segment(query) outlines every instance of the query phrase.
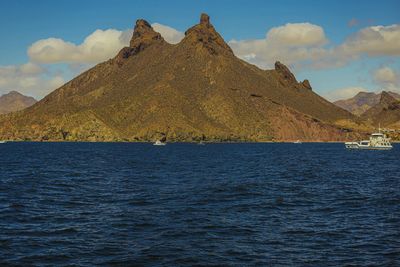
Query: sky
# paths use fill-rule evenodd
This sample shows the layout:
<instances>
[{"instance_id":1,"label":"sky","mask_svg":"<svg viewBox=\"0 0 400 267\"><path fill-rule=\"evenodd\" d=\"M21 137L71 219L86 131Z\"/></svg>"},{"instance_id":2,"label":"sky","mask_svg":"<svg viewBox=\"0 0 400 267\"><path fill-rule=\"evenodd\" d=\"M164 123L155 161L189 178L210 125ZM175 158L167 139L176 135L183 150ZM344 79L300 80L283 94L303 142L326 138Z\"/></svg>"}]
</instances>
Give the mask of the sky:
<instances>
[{"instance_id":1,"label":"sky","mask_svg":"<svg viewBox=\"0 0 400 267\"><path fill-rule=\"evenodd\" d=\"M375 91L388 90L400 92L400 1L366 1L356 0L316 1L312 0L294 1L290 0L272 1L237 1L218 0L179 1L77 0L40 1L22 0L1 0L0 5L0 95L13 90L40 99L49 93L92 66L115 56L118 51L129 43L135 21L140 18L146 19L169 43L177 43L183 38L185 30L198 23L200 14L204 12L210 15L212 24L230 46L237 56L264 69L273 68L274 62L278 60L289 66L299 80L309 79L315 92L332 101L353 96L360 91Z\"/></svg>"}]
</instances>

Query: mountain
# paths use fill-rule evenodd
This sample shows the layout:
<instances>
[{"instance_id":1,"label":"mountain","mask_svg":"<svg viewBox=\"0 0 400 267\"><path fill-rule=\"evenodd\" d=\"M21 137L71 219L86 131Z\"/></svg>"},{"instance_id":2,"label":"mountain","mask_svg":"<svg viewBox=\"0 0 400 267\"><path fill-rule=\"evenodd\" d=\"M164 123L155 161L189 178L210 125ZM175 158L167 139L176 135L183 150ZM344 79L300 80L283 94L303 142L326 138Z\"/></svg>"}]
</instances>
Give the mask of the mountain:
<instances>
[{"instance_id":1,"label":"mountain","mask_svg":"<svg viewBox=\"0 0 400 267\"><path fill-rule=\"evenodd\" d=\"M335 101L334 104L358 116L359 116L365 112L372 107L378 104L381 98L381 93L365 92L359 92L358 94L351 98L350 99L342 100ZM399 94L392 92L385 92L397 99L400 99L400 94Z\"/></svg>"},{"instance_id":2,"label":"mountain","mask_svg":"<svg viewBox=\"0 0 400 267\"><path fill-rule=\"evenodd\" d=\"M398 125L400 125L400 99L396 99L393 95L388 92L382 91L381 96L379 103L369 109L360 116L364 119L367 120L376 127L380 125L383 127L394 128L400 128Z\"/></svg>"},{"instance_id":3,"label":"mountain","mask_svg":"<svg viewBox=\"0 0 400 267\"><path fill-rule=\"evenodd\" d=\"M186 30L184 39L180 43L173 45L168 43L144 20L137 20L129 47L125 47L112 59L97 65L51 93L36 104L26 110L0 117L0 139L35 140L69 140L112 141L116 140L147 141L164 138L170 141L190 141L203 139L212 141L231 140L261 141L282 140L342 140L359 134L349 127L359 127L360 122L357 117L327 101L312 91L312 87L308 81L299 82L286 66L277 61L273 70L262 70L236 57L231 49L215 29L206 14L201 14L200 23Z\"/></svg>"},{"instance_id":4,"label":"mountain","mask_svg":"<svg viewBox=\"0 0 400 267\"><path fill-rule=\"evenodd\" d=\"M37 102L33 97L29 97L21 94L15 91L12 91L7 94L0 96L0 114L6 114L12 112L21 110L33 105Z\"/></svg>"}]
</instances>

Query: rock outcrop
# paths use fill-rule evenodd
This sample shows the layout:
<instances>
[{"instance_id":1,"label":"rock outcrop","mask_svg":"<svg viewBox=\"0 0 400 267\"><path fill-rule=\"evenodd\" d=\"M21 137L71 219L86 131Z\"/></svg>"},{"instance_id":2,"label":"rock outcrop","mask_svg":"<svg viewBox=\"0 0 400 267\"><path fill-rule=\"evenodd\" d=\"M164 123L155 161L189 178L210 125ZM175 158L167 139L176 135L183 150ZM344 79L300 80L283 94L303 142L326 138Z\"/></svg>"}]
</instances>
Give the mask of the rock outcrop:
<instances>
[{"instance_id":1,"label":"rock outcrop","mask_svg":"<svg viewBox=\"0 0 400 267\"><path fill-rule=\"evenodd\" d=\"M312 87L308 79L306 79L301 83L303 87L309 90L312 90Z\"/></svg>"},{"instance_id":2,"label":"rock outcrop","mask_svg":"<svg viewBox=\"0 0 400 267\"><path fill-rule=\"evenodd\" d=\"M297 84L297 81L295 77L291 72L287 66L278 61L276 62L275 63L275 70L281 75L283 79L289 83L296 84Z\"/></svg>"},{"instance_id":3,"label":"rock outcrop","mask_svg":"<svg viewBox=\"0 0 400 267\"><path fill-rule=\"evenodd\" d=\"M186 44L190 46L195 46L197 49L202 47L208 50L212 54L224 54L233 55L233 51L223 39L210 22L210 17L206 14L201 14L200 23L192 27L185 32L185 37L182 41L182 44Z\"/></svg>"},{"instance_id":4,"label":"rock outcrop","mask_svg":"<svg viewBox=\"0 0 400 267\"><path fill-rule=\"evenodd\" d=\"M150 24L146 20L140 19L136 21L134 29L133 35L130 41L130 47L124 47L118 54L115 60L121 66L127 58L136 54L150 46L156 44L161 44L165 42L160 33L154 31Z\"/></svg>"}]
</instances>

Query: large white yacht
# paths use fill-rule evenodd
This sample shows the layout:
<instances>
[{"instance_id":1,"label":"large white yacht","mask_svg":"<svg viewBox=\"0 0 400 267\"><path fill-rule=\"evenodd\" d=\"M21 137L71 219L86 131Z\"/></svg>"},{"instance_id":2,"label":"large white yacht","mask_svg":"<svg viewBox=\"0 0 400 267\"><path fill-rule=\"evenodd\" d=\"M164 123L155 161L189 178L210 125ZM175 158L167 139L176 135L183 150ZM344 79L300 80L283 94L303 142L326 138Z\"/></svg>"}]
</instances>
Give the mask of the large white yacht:
<instances>
[{"instance_id":1,"label":"large white yacht","mask_svg":"<svg viewBox=\"0 0 400 267\"><path fill-rule=\"evenodd\" d=\"M379 132L378 133L374 133L370 136L369 140L365 140L358 142L346 142L345 144L346 148L351 149L361 149L382 150L389 150L393 148L393 147L390 142L390 138L387 138L385 134Z\"/></svg>"}]
</instances>

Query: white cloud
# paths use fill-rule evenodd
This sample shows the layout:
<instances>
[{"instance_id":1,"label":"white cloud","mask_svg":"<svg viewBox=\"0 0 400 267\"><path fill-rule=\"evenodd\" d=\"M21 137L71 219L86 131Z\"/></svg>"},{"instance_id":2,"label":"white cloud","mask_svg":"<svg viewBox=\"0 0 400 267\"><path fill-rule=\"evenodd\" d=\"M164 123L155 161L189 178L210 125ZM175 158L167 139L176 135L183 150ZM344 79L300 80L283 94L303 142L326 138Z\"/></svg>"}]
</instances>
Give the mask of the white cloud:
<instances>
[{"instance_id":1,"label":"white cloud","mask_svg":"<svg viewBox=\"0 0 400 267\"><path fill-rule=\"evenodd\" d=\"M39 99L48 94L48 93L64 84L64 80L62 76L58 74L52 75L44 70L41 66L32 63L28 63L23 65L0 66L0 94L4 94L14 90L19 92L25 95L33 96L38 99Z\"/></svg>"},{"instance_id":2,"label":"white cloud","mask_svg":"<svg viewBox=\"0 0 400 267\"><path fill-rule=\"evenodd\" d=\"M342 46L342 49L348 53L362 54L364 53L370 56L382 56L386 55L391 56L400 56L400 25L395 24L388 26L374 26L361 29L361 30L347 39Z\"/></svg>"},{"instance_id":3,"label":"white cloud","mask_svg":"<svg viewBox=\"0 0 400 267\"><path fill-rule=\"evenodd\" d=\"M50 64L57 63L80 64L94 64L113 58L124 46L129 46L129 42L132 36L132 30L121 31L113 29L101 30L98 29L86 37L81 44L77 44L58 38L49 38L40 40L32 44L28 49L28 55L33 62ZM166 41L174 44L179 42L185 35L173 28L157 23L152 24L152 25L156 31L160 32Z\"/></svg>"},{"instance_id":4,"label":"white cloud","mask_svg":"<svg viewBox=\"0 0 400 267\"><path fill-rule=\"evenodd\" d=\"M369 90L362 87L358 87L357 86L353 87L349 87L336 89L328 92L324 94L324 97L329 100L331 101L335 101L339 100L346 99L354 97L357 93L362 92L368 92Z\"/></svg>"},{"instance_id":5,"label":"white cloud","mask_svg":"<svg viewBox=\"0 0 400 267\"><path fill-rule=\"evenodd\" d=\"M270 29L266 36L266 40L271 43L276 43L277 45L290 46L317 46L326 44L327 42L323 28L317 25L312 24L308 23L287 23L286 25Z\"/></svg>"},{"instance_id":6,"label":"white cloud","mask_svg":"<svg viewBox=\"0 0 400 267\"><path fill-rule=\"evenodd\" d=\"M376 26L364 28L347 38L343 43L336 46L327 47L328 40L322 27L308 23L296 23L292 24L288 24L270 29L264 39L242 40L233 40L229 42L235 54L239 57L263 68L269 68L273 67L274 62L278 60L294 67L308 67L317 69L321 68L336 67L342 66L353 60L359 59L361 55L376 56L400 56L400 25L382 26Z\"/></svg>"},{"instance_id":7,"label":"white cloud","mask_svg":"<svg viewBox=\"0 0 400 267\"><path fill-rule=\"evenodd\" d=\"M180 42L184 37L185 36L184 33L177 30L171 27L157 23L154 23L151 25L156 32L159 32L166 41L172 44L176 44Z\"/></svg>"},{"instance_id":8,"label":"white cloud","mask_svg":"<svg viewBox=\"0 0 400 267\"><path fill-rule=\"evenodd\" d=\"M396 71L391 68L386 66L375 70L373 77L374 81L377 85L381 87L382 90L395 91L399 92L400 90L400 72Z\"/></svg>"},{"instance_id":9,"label":"white cloud","mask_svg":"<svg viewBox=\"0 0 400 267\"><path fill-rule=\"evenodd\" d=\"M398 79L396 74L394 70L388 67L383 67L381 68L376 70L374 74L374 79L379 82L388 83L395 83L397 80Z\"/></svg>"},{"instance_id":10,"label":"white cloud","mask_svg":"<svg viewBox=\"0 0 400 267\"><path fill-rule=\"evenodd\" d=\"M19 67L20 72L24 74L39 74L44 72L44 70L40 65L33 63L29 62L25 64L24 64Z\"/></svg>"},{"instance_id":11,"label":"white cloud","mask_svg":"<svg viewBox=\"0 0 400 267\"><path fill-rule=\"evenodd\" d=\"M106 30L97 30L85 38L85 40L79 45L56 38L43 39L36 42L31 45L28 50L28 54L32 61L42 63L97 63L106 60L115 56L121 48L129 44L129 40L124 32L112 29Z\"/></svg>"},{"instance_id":12,"label":"white cloud","mask_svg":"<svg viewBox=\"0 0 400 267\"><path fill-rule=\"evenodd\" d=\"M275 61L279 60L289 65L295 65L300 62L308 62L320 58L328 52L322 48L328 41L325 35L323 28L317 25L306 23L288 23L288 24L270 29L267 33L264 39L245 40L239 41L233 40L229 42L236 55L241 58L259 66L263 68L269 68L273 67Z\"/></svg>"}]
</instances>

